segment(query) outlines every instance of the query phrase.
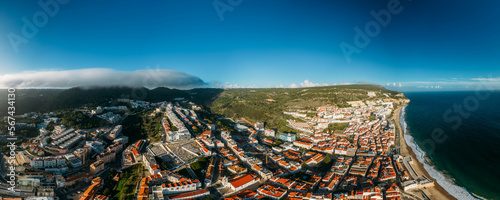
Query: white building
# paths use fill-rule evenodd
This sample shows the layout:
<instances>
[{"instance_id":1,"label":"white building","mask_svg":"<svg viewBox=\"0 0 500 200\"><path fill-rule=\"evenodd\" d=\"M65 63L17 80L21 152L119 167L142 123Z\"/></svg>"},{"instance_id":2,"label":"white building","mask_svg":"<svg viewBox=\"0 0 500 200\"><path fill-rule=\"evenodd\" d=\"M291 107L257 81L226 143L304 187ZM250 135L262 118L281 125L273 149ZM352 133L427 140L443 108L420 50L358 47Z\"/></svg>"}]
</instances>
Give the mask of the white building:
<instances>
[{"instance_id":1,"label":"white building","mask_svg":"<svg viewBox=\"0 0 500 200\"><path fill-rule=\"evenodd\" d=\"M173 141L192 138L191 137L191 135L189 131L185 126L183 122L177 117L173 110L176 109L176 110L179 108L175 108L167 107L166 112L167 117L169 118L172 123L178 130L176 131L166 131L167 138L165 138L169 141ZM179 110L177 113L182 116L185 116ZM166 127L164 126L164 128L168 128Z\"/></svg>"},{"instance_id":2,"label":"white building","mask_svg":"<svg viewBox=\"0 0 500 200\"><path fill-rule=\"evenodd\" d=\"M201 187L201 182L197 179L193 181L189 180L189 181L175 183L165 184L162 185L163 190L163 194L170 194L183 192L187 192L197 190L197 188Z\"/></svg>"},{"instance_id":3,"label":"white building","mask_svg":"<svg viewBox=\"0 0 500 200\"><path fill-rule=\"evenodd\" d=\"M23 178L19 178L18 182L20 186L21 185L26 186L39 187L40 185L40 180L39 178L35 178L21 177Z\"/></svg>"},{"instance_id":4,"label":"white building","mask_svg":"<svg viewBox=\"0 0 500 200\"><path fill-rule=\"evenodd\" d=\"M66 161L65 157L63 156L57 156L56 158L57 166L60 166L65 165Z\"/></svg>"},{"instance_id":5,"label":"white building","mask_svg":"<svg viewBox=\"0 0 500 200\"><path fill-rule=\"evenodd\" d=\"M55 167L57 166L57 162L55 158L51 157L48 157L44 158L44 167L46 168L51 167Z\"/></svg>"},{"instance_id":6,"label":"white building","mask_svg":"<svg viewBox=\"0 0 500 200\"><path fill-rule=\"evenodd\" d=\"M280 139L287 142L294 142L296 139L296 134L290 133L280 133L279 135L279 139Z\"/></svg>"},{"instance_id":7,"label":"white building","mask_svg":"<svg viewBox=\"0 0 500 200\"><path fill-rule=\"evenodd\" d=\"M256 122L255 125L256 130L263 131L264 129L264 122Z\"/></svg>"},{"instance_id":8,"label":"white building","mask_svg":"<svg viewBox=\"0 0 500 200\"><path fill-rule=\"evenodd\" d=\"M37 157L35 159L34 157L31 161L31 163L30 163L32 168L43 168L44 166L44 162L43 158Z\"/></svg>"},{"instance_id":9,"label":"white building","mask_svg":"<svg viewBox=\"0 0 500 200\"><path fill-rule=\"evenodd\" d=\"M245 132L249 130L250 129L246 126L239 124L237 124L233 127L236 129L240 132Z\"/></svg>"},{"instance_id":10,"label":"white building","mask_svg":"<svg viewBox=\"0 0 500 200\"><path fill-rule=\"evenodd\" d=\"M231 180L232 181L228 181L226 176L223 179L223 185L228 186L234 191L238 191L250 186L251 185L259 181L261 179L255 175L247 174L240 176Z\"/></svg>"},{"instance_id":11,"label":"white building","mask_svg":"<svg viewBox=\"0 0 500 200\"><path fill-rule=\"evenodd\" d=\"M275 137L275 131L271 129L265 129L264 134L265 136L274 137Z\"/></svg>"}]
</instances>

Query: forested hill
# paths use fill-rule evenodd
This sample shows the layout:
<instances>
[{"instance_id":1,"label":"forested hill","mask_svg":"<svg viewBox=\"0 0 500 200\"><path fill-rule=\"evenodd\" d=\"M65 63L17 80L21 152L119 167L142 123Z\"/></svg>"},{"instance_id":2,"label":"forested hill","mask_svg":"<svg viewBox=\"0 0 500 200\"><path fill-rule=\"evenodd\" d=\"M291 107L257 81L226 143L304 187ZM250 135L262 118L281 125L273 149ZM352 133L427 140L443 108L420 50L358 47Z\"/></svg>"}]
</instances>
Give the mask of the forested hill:
<instances>
[{"instance_id":1,"label":"forested hill","mask_svg":"<svg viewBox=\"0 0 500 200\"><path fill-rule=\"evenodd\" d=\"M224 90L208 88L185 90L171 89L162 87L153 89L141 88L117 87L103 87L101 88L91 88L85 89L81 88L61 89L20 89L16 90L16 114L22 114L28 112L46 112L80 107L83 106L96 106L101 105L106 106L111 99L126 98L151 102L170 101L176 98L184 98L201 105L209 104L212 101ZM0 92L0 116L5 116L7 111L7 90L3 88Z\"/></svg>"}]
</instances>

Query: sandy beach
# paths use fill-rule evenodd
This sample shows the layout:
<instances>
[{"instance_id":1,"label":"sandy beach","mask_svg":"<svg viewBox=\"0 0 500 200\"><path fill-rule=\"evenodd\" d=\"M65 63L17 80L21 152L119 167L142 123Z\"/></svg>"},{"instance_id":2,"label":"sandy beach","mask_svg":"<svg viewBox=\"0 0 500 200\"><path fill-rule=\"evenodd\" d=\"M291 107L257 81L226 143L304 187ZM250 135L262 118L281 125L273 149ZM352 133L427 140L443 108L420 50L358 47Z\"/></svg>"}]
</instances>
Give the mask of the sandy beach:
<instances>
[{"instance_id":1,"label":"sandy beach","mask_svg":"<svg viewBox=\"0 0 500 200\"><path fill-rule=\"evenodd\" d=\"M419 162L415 154L412 150L406 143L404 136L403 137L404 132L399 121L401 112L402 106L398 106L394 113L394 120L399 130L400 139L401 151L401 156L411 156L414 161L412 165L414 169L418 174L422 174L424 175L433 181L435 186L424 189L424 192L432 199L457 199L452 196L437 183L435 179L431 177L425 169L422 163ZM414 190L418 193L413 192L408 193L414 194L418 194L419 190Z\"/></svg>"}]
</instances>

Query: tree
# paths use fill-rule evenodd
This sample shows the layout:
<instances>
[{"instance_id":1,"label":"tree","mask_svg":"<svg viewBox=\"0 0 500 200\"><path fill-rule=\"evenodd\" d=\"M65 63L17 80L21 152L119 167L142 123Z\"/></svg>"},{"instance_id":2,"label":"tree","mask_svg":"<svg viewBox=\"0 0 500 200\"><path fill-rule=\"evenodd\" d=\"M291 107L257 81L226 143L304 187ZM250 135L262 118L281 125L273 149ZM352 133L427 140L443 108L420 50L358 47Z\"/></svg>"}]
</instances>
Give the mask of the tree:
<instances>
[{"instance_id":1,"label":"tree","mask_svg":"<svg viewBox=\"0 0 500 200\"><path fill-rule=\"evenodd\" d=\"M200 157L199 159L198 157L198 162L207 162L207 158L205 157Z\"/></svg>"},{"instance_id":2,"label":"tree","mask_svg":"<svg viewBox=\"0 0 500 200\"><path fill-rule=\"evenodd\" d=\"M5 146L2 148L2 152L5 153L9 151L11 149L7 146Z\"/></svg>"},{"instance_id":3,"label":"tree","mask_svg":"<svg viewBox=\"0 0 500 200\"><path fill-rule=\"evenodd\" d=\"M53 131L54 129L54 124L51 120L47 125L45 129L48 131Z\"/></svg>"},{"instance_id":4,"label":"tree","mask_svg":"<svg viewBox=\"0 0 500 200\"><path fill-rule=\"evenodd\" d=\"M195 162L191 164L192 171L193 170L197 170L201 169L201 167L199 163L200 162Z\"/></svg>"},{"instance_id":5,"label":"tree","mask_svg":"<svg viewBox=\"0 0 500 200\"><path fill-rule=\"evenodd\" d=\"M111 191L110 188L106 188L103 192L103 195L107 196L108 195L109 195Z\"/></svg>"},{"instance_id":6,"label":"tree","mask_svg":"<svg viewBox=\"0 0 500 200\"><path fill-rule=\"evenodd\" d=\"M164 169L168 169L168 167L166 163L162 162L161 165Z\"/></svg>"},{"instance_id":7,"label":"tree","mask_svg":"<svg viewBox=\"0 0 500 200\"><path fill-rule=\"evenodd\" d=\"M322 162L326 163L330 163L331 159L330 161L330 157L328 153L325 157L324 161Z\"/></svg>"},{"instance_id":8,"label":"tree","mask_svg":"<svg viewBox=\"0 0 500 200\"><path fill-rule=\"evenodd\" d=\"M109 125L110 124L106 121L94 115L94 116L90 117L85 114L81 112L67 112L63 115L61 123L68 127L74 127L78 129L86 129Z\"/></svg>"},{"instance_id":9,"label":"tree","mask_svg":"<svg viewBox=\"0 0 500 200\"><path fill-rule=\"evenodd\" d=\"M302 164L302 168L307 168L308 166L306 162L303 162Z\"/></svg>"},{"instance_id":10,"label":"tree","mask_svg":"<svg viewBox=\"0 0 500 200\"><path fill-rule=\"evenodd\" d=\"M202 130L197 127L196 126L193 130L194 133L200 133L201 131Z\"/></svg>"}]
</instances>

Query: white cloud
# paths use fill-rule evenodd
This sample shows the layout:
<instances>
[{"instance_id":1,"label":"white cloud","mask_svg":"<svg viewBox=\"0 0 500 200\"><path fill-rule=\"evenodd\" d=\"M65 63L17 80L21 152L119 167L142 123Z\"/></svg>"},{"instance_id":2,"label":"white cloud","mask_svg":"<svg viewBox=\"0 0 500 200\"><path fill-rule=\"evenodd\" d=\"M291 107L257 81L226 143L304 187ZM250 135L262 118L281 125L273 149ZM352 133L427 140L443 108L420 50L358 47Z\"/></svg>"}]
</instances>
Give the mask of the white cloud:
<instances>
[{"instance_id":1,"label":"white cloud","mask_svg":"<svg viewBox=\"0 0 500 200\"><path fill-rule=\"evenodd\" d=\"M205 85L204 81L197 77L174 70L162 69L154 69L130 71L119 71L114 69L104 68L90 68L88 69L65 70L55 71L57 70L48 71L33 71L11 74L0 75L0 87L29 88L61 88L80 87L109 86L119 86L140 87L142 86L150 88L160 87L179 88L181 89L197 87Z\"/></svg>"},{"instance_id":2,"label":"white cloud","mask_svg":"<svg viewBox=\"0 0 500 200\"><path fill-rule=\"evenodd\" d=\"M415 87L418 88L423 88L430 89L428 88L433 89L441 89L444 88L439 85L436 86L432 85L428 86L430 85L425 86L421 85Z\"/></svg>"},{"instance_id":3,"label":"white cloud","mask_svg":"<svg viewBox=\"0 0 500 200\"><path fill-rule=\"evenodd\" d=\"M256 85L246 85L232 84L229 82L227 82L221 87L226 88L256 88ZM215 86L215 88L221 88L216 86Z\"/></svg>"},{"instance_id":4,"label":"white cloud","mask_svg":"<svg viewBox=\"0 0 500 200\"><path fill-rule=\"evenodd\" d=\"M298 88L299 87L296 83L292 83L287 87L290 88Z\"/></svg>"},{"instance_id":5,"label":"white cloud","mask_svg":"<svg viewBox=\"0 0 500 200\"><path fill-rule=\"evenodd\" d=\"M240 88L243 87L237 84L232 84L228 82L226 82L224 86L224 88Z\"/></svg>"},{"instance_id":6,"label":"white cloud","mask_svg":"<svg viewBox=\"0 0 500 200\"><path fill-rule=\"evenodd\" d=\"M414 85L414 84L421 85L437 85L437 84L445 86L460 85L470 85L487 84L491 83L500 82L500 77L495 78L491 77L487 78L483 78L479 77L481 78L473 78L466 80L462 80L454 78L451 79L453 80L430 81L416 81L404 82L405 84Z\"/></svg>"},{"instance_id":7,"label":"white cloud","mask_svg":"<svg viewBox=\"0 0 500 200\"><path fill-rule=\"evenodd\" d=\"M498 78L472 78L471 80L477 81L481 81L494 82L500 82L500 77L496 77Z\"/></svg>"},{"instance_id":8,"label":"white cloud","mask_svg":"<svg viewBox=\"0 0 500 200\"><path fill-rule=\"evenodd\" d=\"M401 87L399 88L403 87L402 83L400 82L397 83L395 82L391 83L386 83L386 86L392 87L390 86L395 87Z\"/></svg>"},{"instance_id":9,"label":"white cloud","mask_svg":"<svg viewBox=\"0 0 500 200\"><path fill-rule=\"evenodd\" d=\"M482 77L466 79L458 78L444 79L436 81L418 81L402 82L402 86L407 89L410 88L429 89L452 90L469 89L474 88L477 90L500 90L500 77L492 77L491 75L488 77ZM395 83L386 83L387 86L392 87Z\"/></svg>"},{"instance_id":10,"label":"white cloud","mask_svg":"<svg viewBox=\"0 0 500 200\"><path fill-rule=\"evenodd\" d=\"M308 80L306 80L302 83L300 83L300 86L303 87L311 87L324 86L328 86L328 84L326 83L313 83Z\"/></svg>"},{"instance_id":11,"label":"white cloud","mask_svg":"<svg viewBox=\"0 0 500 200\"><path fill-rule=\"evenodd\" d=\"M298 84L294 83L290 83L292 84L288 85L288 88L292 88L307 87L314 87L323 86L327 86L330 84L324 83L315 83L311 82L308 80L303 80L305 81Z\"/></svg>"}]
</instances>

